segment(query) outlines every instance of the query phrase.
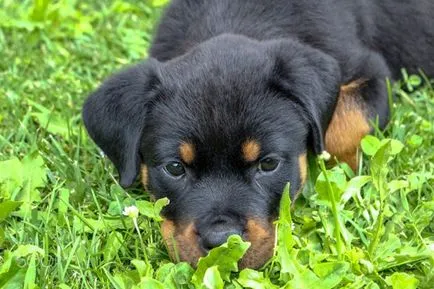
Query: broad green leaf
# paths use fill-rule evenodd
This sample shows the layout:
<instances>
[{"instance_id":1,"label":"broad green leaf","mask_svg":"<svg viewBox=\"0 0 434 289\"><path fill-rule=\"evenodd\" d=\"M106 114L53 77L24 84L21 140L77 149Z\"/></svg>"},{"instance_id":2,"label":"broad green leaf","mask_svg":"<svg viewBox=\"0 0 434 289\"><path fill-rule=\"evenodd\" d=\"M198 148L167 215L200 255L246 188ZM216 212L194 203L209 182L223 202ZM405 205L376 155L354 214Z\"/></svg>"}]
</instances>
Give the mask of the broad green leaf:
<instances>
[{"instance_id":1,"label":"broad green leaf","mask_svg":"<svg viewBox=\"0 0 434 289\"><path fill-rule=\"evenodd\" d=\"M218 247L211 250L210 251L207 256L200 258L197 267L197 269L192 278L192 283L198 287L202 284L203 277L207 269L213 266L217 266L220 273L222 279L229 282L230 280L230 272L238 272L238 262L245 253L250 246L250 243L243 241L239 235L233 235L228 238L227 242Z\"/></svg>"},{"instance_id":2,"label":"broad green leaf","mask_svg":"<svg viewBox=\"0 0 434 289\"><path fill-rule=\"evenodd\" d=\"M170 274L171 276L172 271L175 267L175 264L173 263L168 263L161 265L157 270L155 274L157 280L164 283Z\"/></svg>"},{"instance_id":3,"label":"broad green leaf","mask_svg":"<svg viewBox=\"0 0 434 289\"><path fill-rule=\"evenodd\" d=\"M408 174L407 180L409 183L409 191L418 190L419 190L422 188L423 184L427 182L430 178L430 176L423 173L420 173L414 172L409 175ZM434 178L431 177L434 181Z\"/></svg>"},{"instance_id":4,"label":"broad green leaf","mask_svg":"<svg viewBox=\"0 0 434 289\"><path fill-rule=\"evenodd\" d=\"M45 185L47 177L47 170L44 162L42 158L39 154L35 152L26 156L22 161L22 178L28 182L30 189L41 187Z\"/></svg>"},{"instance_id":5,"label":"broad green leaf","mask_svg":"<svg viewBox=\"0 0 434 289\"><path fill-rule=\"evenodd\" d=\"M184 285L189 284L191 279L194 271L188 263L182 262L177 264L169 263L163 265L159 267L155 275L158 280L163 283L167 288L174 289Z\"/></svg>"},{"instance_id":6,"label":"broad green leaf","mask_svg":"<svg viewBox=\"0 0 434 289\"><path fill-rule=\"evenodd\" d=\"M6 218L15 210L22 204L22 202L10 201L9 200L0 203L0 222L4 220Z\"/></svg>"},{"instance_id":7,"label":"broad green leaf","mask_svg":"<svg viewBox=\"0 0 434 289\"><path fill-rule=\"evenodd\" d=\"M363 271L361 271L360 260L366 258L365 252L360 248L356 247L354 247L345 252L346 260L348 260L351 264L352 269L353 273L355 273L359 274Z\"/></svg>"},{"instance_id":8,"label":"broad green leaf","mask_svg":"<svg viewBox=\"0 0 434 289\"><path fill-rule=\"evenodd\" d=\"M156 215L160 216L160 214L163 208L169 204L169 199L165 197L165 198L158 199L154 204L154 211Z\"/></svg>"},{"instance_id":9,"label":"broad green leaf","mask_svg":"<svg viewBox=\"0 0 434 289\"><path fill-rule=\"evenodd\" d=\"M392 286L393 289L403 289L401 288L410 289L416 289L419 283L418 279L412 275L402 272L395 272L390 276L386 277L386 283L391 286Z\"/></svg>"},{"instance_id":10,"label":"broad green leaf","mask_svg":"<svg viewBox=\"0 0 434 289\"><path fill-rule=\"evenodd\" d=\"M1 247L5 239L5 234L4 230L0 225L0 247Z\"/></svg>"},{"instance_id":11,"label":"broad green leaf","mask_svg":"<svg viewBox=\"0 0 434 289\"><path fill-rule=\"evenodd\" d=\"M45 254L44 250L34 245L29 244L27 245L19 245L18 247L13 253L14 256L19 258L20 257L25 257L31 254L38 254L42 256Z\"/></svg>"},{"instance_id":12,"label":"broad green leaf","mask_svg":"<svg viewBox=\"0 0 434 289\"><path fill-rule=\"evenodd\" d=\"M35 262L36 254L32 254L30 258L30 262L29 262L24 280L24 289L31 289L36 288L36 283L35 285L36 277L36 267Z\"/></svg>"},{"instance_id":13,"label":"broad green leaf","mask_svg":"<svg viewBox=\"0 0 434 289\"><path fill-rule=\"evenodd\" d=\"M194 271L191 266L187 263L183 262L176 264L174 268L172 270L173 281L178 285L184 285L189 284L192 277L194 273Z\"/></svg>"},{"instance_id":14,"label":"broad green leaf","mask_svg":"<svg viewBox=\"0 0 434 289\"><path fill-rule=\"evenodd\" d=\"M433 254L433 251L429 249L417 247L413 247L408 245L404 245L401 241L399 242L403 245L397 248L396 247L389 251L394 253L387 256L382 257L384 258L380 258L380 254L377 254L378 257L376 261L377 263L377 269L380 271L392 268L406 264L410 264L422 260L426 260L432 258Z\"/></svg>"},{"instance_id":15,"label":"broad green leaf","mask_svg":"<svg viewBox=\"0 0 434 289\"><path fill-rule=\"evenodd\" d=\"M152 276L153 270L153 268L145 262L141 260L135 259L134 258L131 262L135 267L141 278Z\"/></svg>"},{"instance_id":16,"label":"broad green leaf","mask_svg":"<svg viewBox=\"0 0 434 289\"><path fill-rule=\"evenodd\" d=\"M290 185L289 183L285 185L280 202L279 211L279 218L278 223L281 224L285 224L290 226L291 228L292 224L291 211L290 212L291 207L290 190Z\"/></svg>"},{"instance_id":17,"label":"broad green leaf","mask_svg":"<svg viewBox=\"0 0 434 289\"><path fill-rule=\"evenodd\" d=\"M157 280L148 277L144 277L138 286L138 288L149 289L167 289L164 285L164 284Z\"/></svg>"},{"instance_id":18,"label":"broad green leaf","mask_svg":"<svg viewBox=\"0 0 434 289\"><path fill-rule=\"evenodd\" d=\"M383 183L384 183L386 175L388 171L386 164L388 163L389 159L390 144L390 140L386 139L383 143L372 158L371 165L371 174L373 178L374 182L374 185L376 185L377 190L380 190L379 185L379 181L383 181Z\"/></svg>"},{"instance_id":19,"label":"broad green leaf","mask_svg":"<svg viewBox=\"0 0 434 289\"><path fill-rule=\"evenodd\" d=\"M139 210L140 214L150 218L155 218L154 205L154 203L147 201L138 201L137 200L136 205ZM156 217L161 218L159 215Z\"/></svg>"},{"instance_id":20,"label":"broad green leaf","mask_svg":"<svg viewBox=\"0 0 434 289\"><path fill-rule=\"evenodd\" d=\"M413 135L408 139L407 143L409 146L413 148L417 148L421 146L423 142L423 137L422 137L418 135Z\"/></svg>"},{"instance_id":21,"label":"broad green leaf","mask_svg":"<svg viewBox=\"0 0 434 289\"><path fill-rule=\"evenodd\" d=\"M276 250L278 259L281 265L281 273L289 273L293 265L290 259L290 253L294 244L292 233L292 220L290 208L291 208L291 202L289 194L290 188L289 182L285 187L280 201L279 212L279 218L277 222L277 246Z\"/></svg>"},{"instance_id":22,"label":"broad green leaf","mask_svg":"<svg viewBox=\"0 0 434 289\"><path fill-rule=\"evenodd\" d=\"M425 228L429 226L433 226L434 212L434 201L428 201L430 202L425 202L421 205L420 205L414 210L412 214L415 221L415 225L419 231L423 231Z\"/></svg>"},{"instance_id":23,"label":"broad green leaf","mask_svg":"<svg viewBox=\"0 0 434 289\"><path fill-rule=\"evenodd\" d=\"M381 203L387 198L386 192L387 190L386 177L389 171L388 164L391 161L392 157L401 151L404 145L400 142L392 139L385 139L381 141L380 147L372 158L371 165L371 174L373 178L373 183L375 187L380 194Z\"/></svg>"},{"instance_id":24,"label":"broad green leaf","mask_svg":"<svg viewBox=\"0 0 434 289\"><path fill-rule=\"evenodd\" d=\"M122 214L122 204L120 202L116 201L111 201L109 204L109 208L107 209L107 213L110 215L114 216L118 216Z\"/></svg>"},{"instance_id":25,"label":"broad green leaf","mask_svg":"<svg viewBox=\"0 0 434 289\"><path fill-rule=\"evenodd\" d=\"M105 263L112 261L116 256L124 241L123 235L119 232L115 231L111 233L110 234L107 239L106 244L103 251L104 259Z\"/></svg>"},{"instance_id":26,"label":"broad green leaf","mask_svg":"<svg viewBox=\"0 0 434 289\"><path fill-rule=\"evenodd\" d=\"M0 182L3 182L10 179L18 181L20 181L19 178L21 177L22 165L19 159L17 158L13 158L8 160L2 161L0 161Z\"/></svg>"},{"instance_id":27,"label":"broad green leaf","mask_svg":"<svg viewBox=\"0 0 434 289\"><path fill-rule=\"evenodd\" d=\"M133 227L133 222L122 222L122 220L117 218L104 218L104 220L98 219L94 219L86 218L80 215L74 215L73 221L73 225L77 231L82 232L91 232L95 231L110 232L114 230L119 229L125 228L125 226L129 227ZM68 208L71 209L71 207Z\"/></svg>"},{"instance_id":28,"label":"broad green leaf","mask_svg":"<svg viewBox=\"0 0 434 289\"><path fill-rule=\"evenodd\" d=\"M368 260L364 259L360 259L359 262L361 266L362 272L366 273L371 274L374 272L375 268L373 264Z\"/></svg>"},{"instance_id":29,"label":"broad green leaf","mask_svg":"<svg viewBox=\"0 0 434 289\"><path fill-rule=\"evenodd\" d=\"M341 168L336 167L331 170L326 171L328 181L327 183L326 177L323 172L320 173L315 184L315 190L318 194L318 199L327 203L330 204L334 202L338 204L340 203L341 197L347 186L346 174Z\"/></svg>"},{"instance_id":30,"label":"broad green leaf","mask_svg":"<svg viewBox=\"0 0 434 289\"><path fill-rule=\"evenodd\" d=\"M10 251L6 250L7 251L3 252L3 258L2 262L0 266L0 276L1 276L8 272L13 265L13 264L15 260L15 256ZM0 279L1 281L1 277Z\"/></svg>"},{"instance_id":31,"label":"broad green leaf","mask_svg":"<svg viewBox=\"0 0 434 289\"><path fill-rule=\"evenodd\" d=\"M69 200L70 194L70 190L65 188L63 188L59 190L59 198L57 207L58 209L59 214L61 214L63 215L67 213L68 209Z\"/></svg>"},{"instance_id":32,"label":"broad green leaf","mask_svg":"<svg viewBox=\"0 0 434 289\"><path fill-rule=\"evenodd\" d=\"M241 271L237 280L243 287L243 288L262 289L275 289L279 288L279 286L272 284L269 278L264 278L264 276L263 272L259 272L252 269L250 269L246 268Z\"/></svg>"},{"instance_id":33,"label":"broad green leaf","mask_svg":"<svg viewBox=\"0 0 434 289\"><path fill-rule=\"evenodd\" d=\"M24 180L22 178L22 164L18 158L13 158L5 161L0 161L0 197L4 198L9 199L13 193L17 188L22 188Z\"/></svg>"},{"instance_id":34,"label":"broad green leaf","mask_svg":"<svg viewBox=\"0 0 434 289\"><path fill-rule=\"evenodd\" d=\"M377 158L384 158L384 161L381 162L381 164L385 164L390 160L389 157L398 154L402 150L404 146L400 141L392 139L385 139L381 140L380 145L378 149L373 158L374 161Z\"/></svg>"},{"instance_id":35,"label":"broad green leaf","mask_svg":"<svg viewBox=\"0 0 434 289\"><path fill-rule=\"evenodd\" d=\"M0 274L0 288L9 289L19 289L23 288L25 275L26 275L26 269L22 268L17 265L14 265L9 272L2 274Z\"/></svg>"},{"instance_id":36,"label":"broad green leaf","mask_svg":"<svg viewBox=\"0 0 434 289\"><path fill-rule=\"evenodd\" d=\"M203 282L206 288L211 289L223 289L224 285L224 282L221 277L220 273L218 269L218 266L212 266L207 269L204 276Z\"/></svg>"},{"instance_id":37,"label":"broad green leaf","mask_svg":"<svg viewBox=\"0 0 434 289\"><path fill-rule=\"evenodd\" d=\"M322 286L321 281L315 274L315 273L308 269L304 269L304 270L294 275L293 279L292 279L288 282L284 288L285 289L330 289Z\"/></svg>"},{"instance_id":38,"label":"broad green leaf","mask_svg":"<svg viewBox=\"0 0 434 289\"><path fill-rule=\"evenodd\" d=\"M370 181L372 180L371 176L358 176L353 178L348 182L344 192L342 196L342 203L346 203L350 198L355 196L356 195L360 194L361 188Z\"/></svg>"},{"instance_id":39,"label":"broad green leaf","mask_svg":"<svg viewBox=\"0 0 434 289\"><path fill-rule=\"evenodd\" d=\"M380 140L374 136L370 135L368 135L364 137L361 142L361 147L364 153L369 156L373 156L377 151L379 148L380 144Z\"/></svg>"},{"instance_id":40,"label":"broad green leaf","mask_svg":"<svg viewBox=\"0 0 434 289\"><path fill-rule=\"evenodd\" d=\"M140 279L136 271L129 270L125 268L120 272L115 273L114 276L104 268L104 272L111 283L112 287L118 289L127 289L140 288L135 286L140 282ZM139 287L142 288L146 288L144 287Z\"/></svg>"},{"instance_id":41,"label":"broad green leaf","mask_svg":"<svg viewBox=\"0 0 434 289\"><path fill-rule=\"evenodd\" d=\"M42 256L45 254L43 249L39 248L38 246L32 245L19 245L17 249L13 252L14 256L19 258L20 257L25 257L31 254L38 254Z\"/></svg>"},{"instance_id":42,"label":"broad green leaf","mask_svg":"<svg viewBox=\"0 0 434 289\"><path fill-rule=\"evenodd\" d=\"M20 212L24 214L30 213L32 202L39 202L41 199L40 192L36 189L44 186L47 178L47 170L44 162L41 156L36 151L24 157L21 161L16 158L9 160L0 162L0 196L16 201L20 201L23 203L20 208Z\"/></svg>"},{"instance_id":43,"label":"broad green leaf","mask_svg":"<svg viewBox=\"0 0 434 289\"><path fill-rule=\"evenodd\" d=\"M346 262L327 262L325 263L320 263L316 264L313 270L317 276L321 279L322 288L334 288L341 282L348 272L350 268L350 264Z\"/></svg>"},{"instance_id":44,"label":"broad green leaf","mask_svg":"<svg viewBox=\"0 0 434 289\"><path fill-rule=\"evenodd\" d=\"M400 153L404 147L404 145L399 141L394 139L390 139L390 152L388 152L392 155L395 155Z\"/></svg>"},{"instance_id":45,"label":"broad green leaf","mask_svg":"<svg viewBox=\"0 0 434 289\"><path fill-rule=\"evenodd\" d=\"M391 194L396 191L402 189L406 188L410 185L409 184L407 181L401 180L393 180L387 184L388 189L388 193Z\"/></svg>"},{"instance_id":46,"label":"broad green leaf","mask_svg":"<svg viewBox=\"0 0 434 289\"><path fill-rule=\"evenodd\" d=\"M34 1L30 11L29 18L30 19L36 22L41 22L45 19L47 15L50 2L49 0L36 0Z\"/></svg>"},{"instance_id":47,"label":"broad green leaf","mask_svg":"<svg viewBox=\"0 0 434 289\"><path fill-rule=\"evenodd\" d=\"M158 200L154 203L147 201L138 201L136 202L136 206L138 207L140 214L141 214L149 218L151 218L157 221L161 221L163 220L160 215L161 210L167 205L169 204L169 199L167 198L163 198Z\"/></svg>"},{"instance_id":48,"label":"broad green leaf","mask_svg":"<svg viewBox=\"0 0 434 289\"><path fill-rule=\"evenodd\" d=\"M70 125L68 121L58 114L53 112L47 113L36 112L31 114L40 126L47 131L52 134L58 135L68 140L72 132L70 130Z\"/></svg>"},{"instance_id":49,"label":"broad green leaf","mask_svg":"<svg viewBox=\"0 0 434 289\"><path fill-rule=\"evenodd\" d=\"M420 76L416 75L412 74L414 75L410 75L408 79L408 82L413 88L418 86L421 85L422 81L422 78Z\"/></svg>"},{"instance_id":50,"label":"broad green leaf","mask_svg":"<svg viewBox=\"0 0 434 289\"><path fill-rule=\"evenodd\" d=\"M380 289L379 285L373 281L369 282L364 288L365 289ZM403 288L402 288L400 289L405 289Z\"/></svg>"},{"instance_id":51,"label":"broad green leaf","mask_svg":"<svg viewBox=\"0 0 434 289\"><path fill-rule=\"evenodd\" d=\"M19 245L17 249L13 252L5 251L2 262L0 266L0 288L36 288L34 283L36 278L36 270L35 259L39 256L43 256L45 251L34 245ZM17 264L17 260L20 258L23 258L28 256L31 255L30 261L28 265L24 267L22 264Z\"/></svg>"},{"instance_id":52,"label":"broad green leaf","mask_svg":"<svg viewBox=\"0 0 434 289\"><path fill-rule=\"evenodd\" d=\"M68 120L63 117L60 113L54 111L47 108L42 105L31 100L27 100L32 107L39 112L33 112L32 115L40 126L47 131L52 134L58 135L62 137L67 140L69 139L72 134L77 134L77 132L73 129L78 126L75 126L73 120Z\"/></svg>"}]
</instances>

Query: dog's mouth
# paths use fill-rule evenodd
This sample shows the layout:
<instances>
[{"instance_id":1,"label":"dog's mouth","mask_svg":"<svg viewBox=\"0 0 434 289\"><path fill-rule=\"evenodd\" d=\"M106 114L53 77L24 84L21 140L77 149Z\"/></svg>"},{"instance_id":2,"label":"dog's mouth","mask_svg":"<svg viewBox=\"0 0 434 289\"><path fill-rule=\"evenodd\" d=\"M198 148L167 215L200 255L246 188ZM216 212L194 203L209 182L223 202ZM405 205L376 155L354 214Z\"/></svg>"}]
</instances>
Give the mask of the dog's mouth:
<instances>
[{"instance_id":1,"label":"dog's mouth","mask_svg":"<svg viewBox=\"0 0 434 289\"><path fill-rule=\"evenodd\" d=\"M190 263L194 268L199 258L206 255L207 251L200 244L200 236L197 231L194 222L183 223L179 224L171 220L165 219L161 227L163 238L168 250L169 256L176 261L184 261ZM239 263L240 268L258 268L265 264L272 256L275 242L275 228L272 221L263 221L255 218L251 218L247 220L242 238L251 243L250 247Z\"/></svg>"}]
</instances>

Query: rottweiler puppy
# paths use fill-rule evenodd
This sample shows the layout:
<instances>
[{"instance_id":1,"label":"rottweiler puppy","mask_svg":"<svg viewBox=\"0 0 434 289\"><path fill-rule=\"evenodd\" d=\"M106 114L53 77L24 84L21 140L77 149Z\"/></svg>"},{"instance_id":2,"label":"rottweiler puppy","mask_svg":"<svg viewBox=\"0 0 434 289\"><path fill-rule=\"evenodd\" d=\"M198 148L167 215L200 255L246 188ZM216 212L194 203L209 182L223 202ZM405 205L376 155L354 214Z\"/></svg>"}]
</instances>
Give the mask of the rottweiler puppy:
<instances>
[{"instance_id":1,"label":"rottweiler puppy","mask_svg":"<svg viewBox=\"0 0 434 289\"><path fill-rule=\"evenodd\" d=\"M429 76L434 76L434 2L429 0L353 0L296 1L288 0L173 0L162 19L150 50L150 58L116 74L104 82L86 101L83 111L83 118L89 134L117 168L122 186L129 187L140 173L142 182L156 198L167 197L172 201L165 210L162 231L170 255L193 264L209 250L225 242L229 235L238 234L252 243L240 266L259 267L272 255L275 236L273 222L277 216L279 200L286 182L291 182L291 197L295 197L307 177L306 152L319 154L325 150L356 169L358 161L357 153L360 139L370 132L372 121L384 128L388 120L388 101L385 78L398 78L402 66L413 72L420 68Z\"/></svg>"}]
</instances>

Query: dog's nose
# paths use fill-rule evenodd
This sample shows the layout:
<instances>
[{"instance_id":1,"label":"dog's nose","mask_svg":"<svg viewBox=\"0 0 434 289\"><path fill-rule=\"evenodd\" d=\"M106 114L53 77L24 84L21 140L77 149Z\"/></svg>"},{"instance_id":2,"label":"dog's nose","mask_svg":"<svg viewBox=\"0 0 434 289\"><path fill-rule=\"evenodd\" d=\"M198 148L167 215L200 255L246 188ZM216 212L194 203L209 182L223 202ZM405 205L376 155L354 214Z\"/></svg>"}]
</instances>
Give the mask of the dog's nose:
<instances>
[{"instance_id":1,"label":"dog's nose","mask_svg":"<svg viewBox=\"0 0 434 289\"><path fill-rule=\"evenodd\" d=\"M241 225L227 218L220 218L214 222L210 225L206 226L205 229L199 232L200 238L200 244L203 250L207 252L212 249L221 245L226 242L228 237L235 234L242 236L243 230Z\"/></svg>"},{"instance_id":2,"label":"dog's nose","mask_svg":"<svg viewBox=\"0 0 434 289\"><path fill-rule=\"evenodd\" d=\"M217 230L208 232L205 236L201 236L201 245L203 249L207 252L212 249L221 245L226 242L228 237L231 235L238 234L236 235L241 235L241 231L234 228L226 228L228 229Z\"/></svg>"}]
</instances>

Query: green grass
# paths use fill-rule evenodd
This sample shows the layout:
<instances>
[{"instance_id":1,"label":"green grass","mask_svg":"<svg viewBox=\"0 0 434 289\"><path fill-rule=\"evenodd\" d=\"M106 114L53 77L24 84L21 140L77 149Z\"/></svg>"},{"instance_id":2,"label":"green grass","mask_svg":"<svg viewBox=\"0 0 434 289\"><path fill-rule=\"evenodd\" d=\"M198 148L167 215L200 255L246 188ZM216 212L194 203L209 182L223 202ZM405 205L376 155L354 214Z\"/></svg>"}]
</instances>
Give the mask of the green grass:
<instances>
[{"instance_id":1,"label":"green grass","mask_svg":"<svg viewBox=\"0 0 434 289\"><path fill-rule=\"evenodd\" d=\"M224 288L295 288L433 288L434 277L434 91L429 81L419 84L420 77L403 75L404 80L393 85L394 94L399 97L392 110L392 119L386 131L365 139L362 146L365 154L360 175L355 176L342 165L326 171L320 159L318 180L311 180L289 215L289 197L282 198L280 219L278 223L278 244L275 257L260 271L246 269L239 273L233 273L237 260L249 245L234 237L201 261L196 271L184 263L174 265L169 259L159 231L159 211L165 200L153 205L139 184L126 191L120 188L112 164L104 158L85 132L80 117L80 109L86 95L108 75L127 64L146 58L146 53L160 10L143 1L57 1L53 3L45 0L24 1L2 0L0 6L0 288L134 288ZM135 227L134 219L122 215L122 208L135 204L140 211Z\"/></svg>"}]
</instances>

